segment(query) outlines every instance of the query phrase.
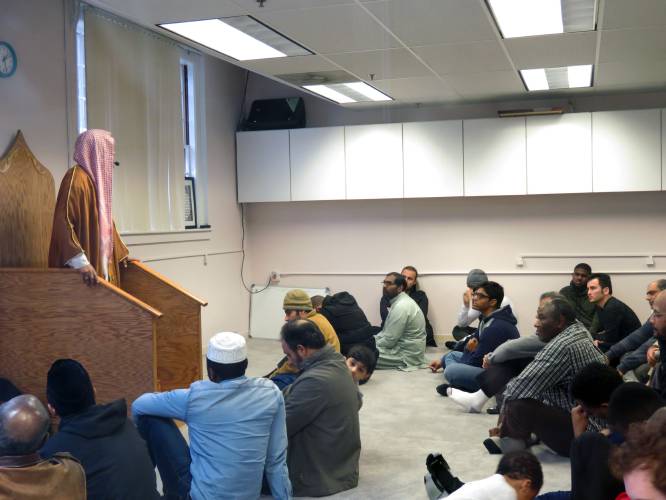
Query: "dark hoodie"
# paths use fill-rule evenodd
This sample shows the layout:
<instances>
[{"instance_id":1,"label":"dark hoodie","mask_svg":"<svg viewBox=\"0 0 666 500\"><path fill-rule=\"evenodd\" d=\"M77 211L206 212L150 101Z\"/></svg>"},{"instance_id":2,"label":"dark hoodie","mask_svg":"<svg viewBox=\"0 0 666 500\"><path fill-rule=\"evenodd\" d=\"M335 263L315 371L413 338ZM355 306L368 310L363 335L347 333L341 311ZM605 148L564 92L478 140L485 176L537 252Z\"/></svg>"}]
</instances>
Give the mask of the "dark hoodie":
<instances>
[{"instance_id":1,"label":"dark hoodie","mask_svg":"<svg viewBox=\"0 0 666 500\"><path fill-rule=\"evenodd\" d=\"M574 309L576 314L576 318L592 333L595 332L591 329L595 318L596 310L595 305L588 300L587 293L587 287L585 286L576 287L571 281L569 285L562 288L559 293L564 296Z\"/></svg>"},{"instance_id":2,"label":"dark hoodie","mask_svg":"<svg viewBox=\"0 0 666 500\"><path fill-rule=\"evenodd\" d=\"M127 408L125 400L118 400L108 404L92 406L80 413L63 417L60 423L59 430L44 446L39 452L45 459L58 452L69 452L81 462L86 474L86 483L88 499L118 500L150 500L160 498L157 492L155 472L145 443L132 423L127 417Z\"/></svg>"},{"instance_id":3,"label":"dark hoodie","mask_svg":"<svg viewBox=\"0 0 666 500\"><path fill-rule=\"evenodd\" d=\"M373 335L373 328L367 319L366 315L358 305L354 297L346 291L342 291L331 296L325 296L320 313L326 317L333 327L337 335L341 345L341 351L344 356L351 346L357 344L363 344L375 352L375 341Z\"/></svg>"},{"instance_id":4,"label":"dark hoodie","mask_svg":"<svg viewBox=\"0 0 666 500\"><path fill-rule=\"evenodd\" d=\"M517 321L512 312L511 306L508 305L495 311L488 316L480 318L479 327L470 337L478 339L478 345L474 352L469 352L466 347L460 362L473 366L481 367L485 355L493 351L499 346L508 340L519 338L520 335L516 327Z\"/></svg>"}]
</instances>

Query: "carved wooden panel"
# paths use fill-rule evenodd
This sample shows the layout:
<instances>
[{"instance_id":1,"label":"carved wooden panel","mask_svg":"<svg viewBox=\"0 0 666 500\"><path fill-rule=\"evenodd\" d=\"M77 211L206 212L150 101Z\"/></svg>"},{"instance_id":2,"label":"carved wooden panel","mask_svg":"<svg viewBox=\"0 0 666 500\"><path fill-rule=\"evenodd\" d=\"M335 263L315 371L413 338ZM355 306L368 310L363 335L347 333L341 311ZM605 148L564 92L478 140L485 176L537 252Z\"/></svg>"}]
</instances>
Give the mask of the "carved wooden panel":
<instances>
[{"instance_id":1,"label":"carved wooden panel","mask_svg":"<svg viewBox=\"0 0 666 500\"><path fill-rule=\"evenodd\" d=\"M0 269L0 377L11 379L22 391L34 394L44 400L47 373L53 361L59 358L73 358L82 363L89 372L100 403L126 397L129 404L142 393L156 390L155 365L154 325L160 313L134 299L112 285L103 282L94 287L86 287L76 271L63 269Z\"/></svg>"},{"instance_id":2,"label":"carved wooden panel","mask_svg":"<svg viewBox=\"0 0 666 500\"><path fill-rule=\"evenodd\" d=\"M193 382L202 378L201 320L201 307L207 303L188 293L177 285L154 271L140 262L132 262L127 267L121 266L121 283L124 290L141 300L160 310L164 314L157 323L157 376L159 389L163 391L187 387Z\"/></svg>"},{"instance_id":3,"label":"carved wooden panel","mask_svg":"<svg viewBox=\"0 0 666 500\"><path fill-rule=\"evenodd\" d=\"M54 180L50 172L38 160L30 150L20 130L13 143L5 155L0 160L0 238L0 267L33 267L46 268L48 264L48 253L55 200Z\"/></svg>"}]
</instances>

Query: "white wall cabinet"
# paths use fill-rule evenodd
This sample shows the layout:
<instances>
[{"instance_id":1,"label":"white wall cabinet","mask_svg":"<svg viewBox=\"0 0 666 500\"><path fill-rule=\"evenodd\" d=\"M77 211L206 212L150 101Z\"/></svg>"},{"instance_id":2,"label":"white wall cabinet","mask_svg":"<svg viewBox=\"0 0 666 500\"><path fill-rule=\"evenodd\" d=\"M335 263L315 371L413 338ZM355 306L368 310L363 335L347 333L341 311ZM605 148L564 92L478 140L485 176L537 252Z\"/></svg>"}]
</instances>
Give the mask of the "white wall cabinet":
<instances>
[{"instance_id":1,"label":"white wall cabinet","mask_svg":"<svg viewBox=\"0 0 666 500\"><path fill-rule=\"evenodd\" d=\"M404 198L463 196L463 153L462 120L407 123L403 123L404 183Z\"/></svg>"},{"instance_id":2,"label":"white wall cabinet","mask_svg":"<svg viewBox=\"0 0 666 500\"><path fill-rule=\"evenodd\" d=\"M467 120L463 122L464 150L464 196L520 195L526 193L526 153L525 118L508 118L506 119L487 119Z\"/></svg>"},{"instance_id":3,"label":"white wall cabinet","mask_svg":"<svg viewBox=\"0 0 666 500\"><path fill-rule=\"evenodd\" d=\"M346 161L347 199L403 198L403 162L402 139L402 124L397 124L367 125L345 127L345 157Z\"/></svg>"},{"instance_id":4,"label":"white wall cabinet","mask_svg":"<svg viewBox=\"0 0 666 500\"><path fill-rule=\"evenodd\" d=\"M291 179L291 201L324 200L342 200L346 197L345 174L345 148L344 127L330 127L326 128L309 128L290 130Z\"/></svg>"},{"instance_id":5,"label":"white wall cabinet","mask_svg":"<svg viewBox=\"0 0 666 500\"><path fill-rule=\"evenodd\" d=\"M526 117L527 174L527 190L529 194L579 193L592 191L592 129L590 112L552 116Z\"/></svg>"},{"instance_id":6,"label":"white wall cabinet","mask_svg":"<svg viewBox=\"0 0 666 500\"><path fill-rule=\"evenodd\" d=\"M646 191L661 190L662 167L661 162L661 114L659 109L644 110L592 112L593 174L593 192Z\"/></svg>"},{"instance_id":7,"label":"white wall cabinet","mask_svg":"<svg viewBox=\"0 0 666 500\"><path fill-rule=\"evenodd\" d=\"M290 169L289 146L289 130L275 130L273 131L258 131L236 133L237 157L237 168L238 202L267 202L290 201Z\"/></svg>"}]
</instances>

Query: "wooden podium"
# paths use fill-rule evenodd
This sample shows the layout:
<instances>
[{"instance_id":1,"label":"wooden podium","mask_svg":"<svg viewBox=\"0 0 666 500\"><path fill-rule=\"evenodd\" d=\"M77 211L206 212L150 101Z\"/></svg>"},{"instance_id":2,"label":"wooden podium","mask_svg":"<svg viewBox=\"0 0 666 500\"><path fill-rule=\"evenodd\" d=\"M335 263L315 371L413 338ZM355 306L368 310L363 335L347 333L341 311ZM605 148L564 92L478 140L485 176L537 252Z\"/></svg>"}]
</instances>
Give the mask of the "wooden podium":
<instances>
[{"instance_id":1,"label":"wooden podium","mask_svg":"<svg viewBox=\"0 0 666 500\"><path fill-rule=\"evenodd\" d=\"M14 193L0 198L0 210L16 216L5 218L0 226L0 355L0 376L9 379L23 392L34 394L45 402L46 376L53 361L60 358L72 358L81 362L89 373L101 403L125 397L129 404L142 393L183 388L202 378L201 307L207 304L140 262L132 262L121 266L121 289L103 280L93 287L85 286L78 271L70 269L48 269L46 261L55 201L52 174L32 155L20 131L13 144L0 161L0 194ZM27 178L32 189L16 193L19 187L26 188Z\"/></svg>"}]
</instances>

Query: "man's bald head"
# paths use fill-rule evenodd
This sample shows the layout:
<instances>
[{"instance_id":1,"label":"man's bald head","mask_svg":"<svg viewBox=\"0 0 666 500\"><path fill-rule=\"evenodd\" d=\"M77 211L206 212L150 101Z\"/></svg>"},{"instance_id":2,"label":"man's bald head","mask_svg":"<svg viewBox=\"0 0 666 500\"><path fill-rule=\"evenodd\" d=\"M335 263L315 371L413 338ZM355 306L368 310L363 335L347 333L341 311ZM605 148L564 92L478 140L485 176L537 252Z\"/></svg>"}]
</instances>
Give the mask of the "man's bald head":
<instances>
[{"instance_id":1,"label":"man's bald head","mask_svg":"<svg viewBox=\"0 0 666 500\"><path fill-rule=\"evenodd\" d=\"M34 395L20 395L0 405L0 456L26 455L36 452L42 445L47 435L50 423L49 415L45 407Z\"/></svg>"}]
</instances>

